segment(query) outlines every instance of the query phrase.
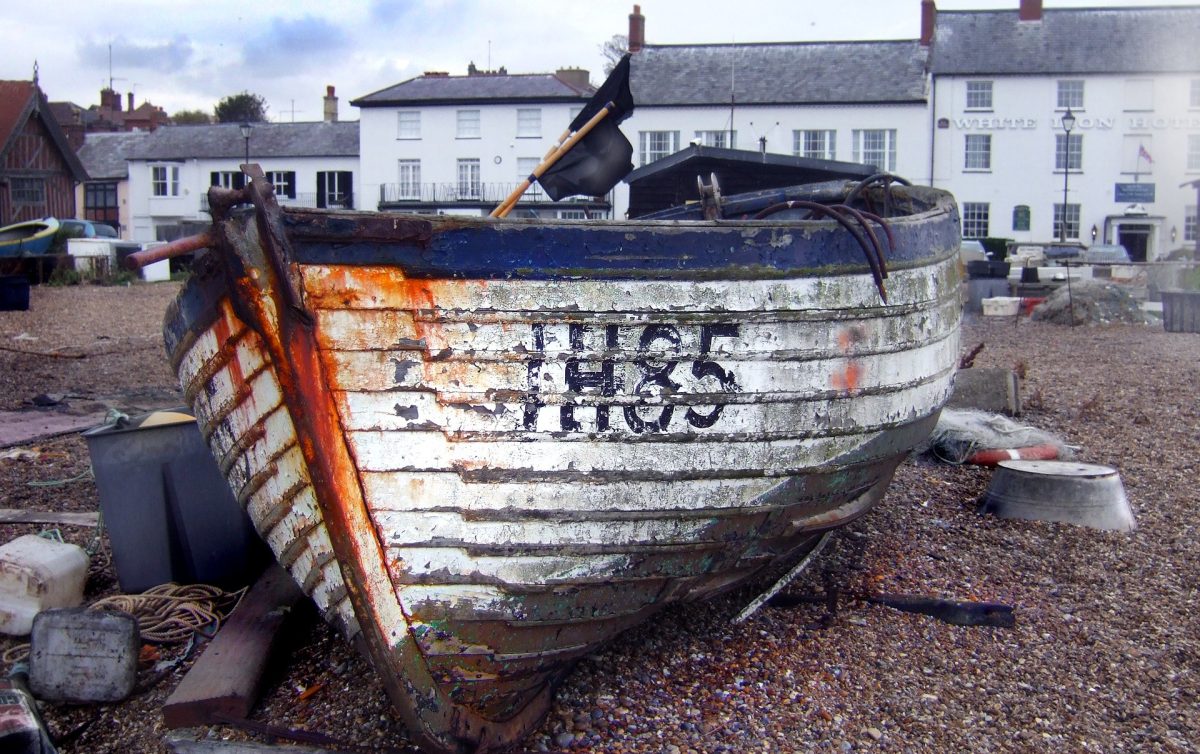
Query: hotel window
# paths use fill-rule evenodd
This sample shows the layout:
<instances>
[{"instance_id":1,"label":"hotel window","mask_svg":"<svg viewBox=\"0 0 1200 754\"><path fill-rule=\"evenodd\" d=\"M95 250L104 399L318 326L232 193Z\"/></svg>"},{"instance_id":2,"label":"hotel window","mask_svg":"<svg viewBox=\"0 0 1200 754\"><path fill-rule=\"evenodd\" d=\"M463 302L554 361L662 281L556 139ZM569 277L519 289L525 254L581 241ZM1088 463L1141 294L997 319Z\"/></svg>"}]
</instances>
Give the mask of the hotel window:
<instances>
[{"instance_id":1,"label":"hotel window","mask_svg":"<svg viewBox=\"0 0 1200 754\"><path fill-rule=\"evenodd\" d=\"M463 199L477 200L481 198L480 167L480 159L457 159L457 199Z\"/></svg>"},{"instance_id":2,"label":"hotel window","mask_svg":"<svg viewBox=\"0 0 1200 754\"><path fill-rule=\"evenodd\" d=\"M1077 172L1082 170L1082 134L1055 134L1055 172L1059 172L1065 169Z\"/></svg>"},{"instance_id":3,"label":"hotel window","mask_svg":"<svg viewBox=\"0 0 1200 754\"><path fill-rule=\"evenodd\" d=\"M11 183L11 199L14 204L41 204L45 202L45 180L41 178L12 178Z\"/></svg>"},{"instance_id":4,"label":"hotel window","mask_svg":"<svg viewBox=\"0 0 1200 754\"><path fill-rule=\"evenodd\" d=\"M856 129L852 131L853 142L852 161L872 166L889 171L896 171L896 139L897 131L893 129L868 129L862 130Z\"/></svg>"},{"instance_id":5,"label":"hotel window","mask_svg":"<svg viewBox=\"0 0 1200 754\"><path fill-rule=\"evenodd\" d=\"M541 108L517 108L517 129L516 134L517 138L541 138Z\"/></svg>"},{"instance_id":6,"label":"hotel window","mask_svg":"<svg viewBox=\"0 0 1200 754\"><path fill-rule=\"evenodd\" d=\"M1082 109L1084 106L1084 80L1059 80L1057 83L1057 109L1065 109L1070 108L1074 110Z\"/></svg>"},{"instance_id":7,"label":"hotel window","mask_svg":"<svg viewBox=\"0 0 1200 754\"><path fill-rule=\"evenodd\" d=\"M398 177L397 198L401 200L420 200L420 192L421 172L419 159L399 159L398 164Z\"/></svg>"},{"instance_id":8,"label":"hotel window","mask_svg":"<svg viewBox=\"0 0 1200 754\"><path fill-rule=\"evenodd\" d=\"M1184 241L1196 242L1197 218L1197 205L1189 205L1185 207L1184 229L1184 233L1183 237Z\"/></svg>"},{"instance_id":9,"label":"hotel window","mask_svg":"<svg viewBox=\"0 0 1200 754\"><path fill-rule=\"evenodd\" d=\"M1152 134L1127 134L1123 136L1120 155L1120 170L1121 174L1140 175L1146 175L1153 172L1155 147Z\"/></svg>"},{"instance_id":10,"label":"hotel window","mask_svg":"<svg viewBox=\"0 0 1200 754\"><path fill-rule=\"evenodd\" d=\"M1194 134L1190 134L1187 138L1187 158L1186 167L1187 171L1200 171L1200 135Z\"/></svg>"},{"instance_id":11,"label":"hotel window","mask_svg":"<svg viewBox=\"0 0 1200 754\"><path fill-rule=\"evenodd\" d=\"M1150 79L1127 79L1124 84L1124 112L1149 112L1154 110L1154 81Z\"/></svg>"},{"instance_id":12,"label":"hotel window","mask_svg":"<svg viewBox=\"0 0 1200 754\"><path fill-rule=\"evenodd\" d=\"M179 166L152 166L152 195L158 197L179 196L180 192L179 181Z\"/></svg>"},{"instance_id":13,"label":"hotel window","mask_svg":"<svg viewBox=\"0 0 1200 754\"><path fill-rule=\"evenodd\" d=\"M457 124L456 137L462 139L480 137L480 110L457 110Z\"/></svg>"},{"instance_id":14,"label":"hotel window","mask_svg":"<svg viewBox=\"0 0 1200 754\"><path fill-rule=\"evenodd\" d=\"M679 131L639 131L639 166L643 166L674 153L678 151Z\"/></svg>"},{"instance_id":15,"label":"hotel window","mask_svg":"<svg viewBox=\"0 0 1200 754\"><path fill-rule=\"evenodd\" d=\"M796 156L808 158L832 160L836 159L836 130L815 129L817 130L799 130L793 131L793 151Z\"/></svg>"},{"instance_id":16,"label":"hotel window","mask_svg":"<svg viewBox=\"0 0 1200 754\"><path fill-rule=\"evenodd\" d=\"M1065 216L1066 227L1065 238L1079 239L1080 204L1067 204ZM1060 235L1060 229L1064 220L1063 211L1064 205L1056 202L1053 206L1053 236L1057 239Z\"/></svg>"},{"instance_id":17,"label":"hotel window","mask_svg":"<svg viewBox=\"0 0 1200 754\"><path fill-rule=\"evenodd\" d=\"M991 110L993 106L992 97L992 93L993 81L966 81L966 104L965 109L970 110Z\"/></svg>"},{"instance_id":18,"label":"hotel window","mask_svg":"<svg viewBox=\"0 0 1200 754\"><path fill-rule=\"evenodd\" d=\"M989 236L989 225L990 207L989 203L966 202L962 203L962 237L967 238L985 238Z\"/></svg>"},{"instance_id":19,"label":"hotel window","mask_svg":"<svg viewBox=\"0 0 1200 754\"><path fill-rule=\"evenodd\" d=\"M420 139L420 111L400 111L398 114L398 126L397 139Z\"/></svg>"},{"instance_id":20,"label":"hotel window","mask_svg":"<svg viewBox=\"0 0 1200 754\"><path fill-rule=\"evenodd\" d=\"M991 134L966 134L965 139L965 154L964 169L968 171L989 171L991 167Z\"/></svg>"},{"instance_id":21,"label":"hotel window","mask_svg":"<svg viewBox=\"0 0 1200 754\"><path fill-rule=\"evenodd\" d=\"M694 135L701 145L710 147L721 148L736 148L736 131L731 135L730 131L720 130L697 130Z\"/></svg>"},{"instance_id":22,"label":"hotel window","mask_svg":"<svg viewBox=\"0 0 1200 754\"><path fill-rule=\"evenodd\" d=\"M523 181L530 176L540 163L540 159L536 157L521 157L516 160L517 173L516 177L518 182ZM523 196L533 200L544 200L544 191L538 183L533 183Z\"/></svg>"},{"instance_id":23,"label":"hotel window","mask_svg":"<svg viewBox=\"0 0 1200 754\"><path fill-rule=\"evenodd\" d=\"M1200 79L1194 79L1190 81L1189 100L1189 107L1193 109L1200 109Z\"/></svg>"},{"instance_id":24,"label":"hotel window","mask_svg":"<svg viewBox=\"0 0 1200 754\"><path fill-rule=\"evenodd\" d=\"M272 184L275 193L277 197L285 197L289 199L296 199L295 178L295 171L268 171L265 175L266 179Z\"/></svg>"}]
</instances>

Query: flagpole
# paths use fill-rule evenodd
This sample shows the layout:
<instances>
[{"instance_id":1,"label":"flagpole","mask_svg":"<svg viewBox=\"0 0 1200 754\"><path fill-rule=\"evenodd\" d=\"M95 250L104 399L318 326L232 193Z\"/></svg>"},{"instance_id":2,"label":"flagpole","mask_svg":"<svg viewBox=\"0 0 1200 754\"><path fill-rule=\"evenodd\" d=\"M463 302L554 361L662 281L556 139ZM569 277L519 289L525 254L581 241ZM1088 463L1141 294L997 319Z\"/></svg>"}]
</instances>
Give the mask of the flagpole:
<instances>
[{"instance_id":1,"label":"flagpole","mask_svg":"<svg viewBox=\"0 0 1200 754\"><path fill-rule=\"evenodd\" d=\"M550 152L534 170L504 201L492 211L489 217L504 218L512 209L527 189L551 167L568 152L601 121L610 114L615 107L614 103L610 101L587 122L564 142Z\"/></svg>"}]
</instances>

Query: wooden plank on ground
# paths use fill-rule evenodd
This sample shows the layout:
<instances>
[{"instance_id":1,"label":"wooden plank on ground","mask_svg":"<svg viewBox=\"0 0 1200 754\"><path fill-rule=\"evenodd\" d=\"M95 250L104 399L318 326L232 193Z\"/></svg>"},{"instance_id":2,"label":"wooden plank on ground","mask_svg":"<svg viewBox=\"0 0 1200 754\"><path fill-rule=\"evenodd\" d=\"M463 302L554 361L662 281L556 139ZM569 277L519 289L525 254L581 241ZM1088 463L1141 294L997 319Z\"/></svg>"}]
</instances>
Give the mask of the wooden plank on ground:
<instances>
[{"instance_id":1,"label":"wooden plank on ground","mask_svg":"<svg viewBox=\"0 0 1200 754\"><path fill-rule=\"evenodd\" d=\"M39 441L101 425L105 419L105 413L97 413L80 416L45 410L30 410L26 411L0 411L0 448Z\"/></svg>"},{"instance_id":2,"label":"wooden plank on ground","mask_svg":"<svg viewBox=\"0 0 1200 754\"><path fill-rule=\"evenodd\" d=\"M25 523L50 524L70 526L94 527L98 524L99 513L94 511L72 512L64 512L12 509L0 509L0 523Z\"/></svg>"},{"instance_id":3,"label":"wooden plank on ground","mask_svg":"<svg viewBox=\"0 0 1200 754\"><path fill-rule=\"evenodd\" d=\"M289 574L275 563L267 568L180 683L163 708L164 722L169 729L217 723L223 718L245 718L256 701L260 680L281 628L303 595Z\"/></svg>"},{"instance_id":4,"label":"wooden plank on ground","mask_svg":"<svg viewBox=\"0 0 1200 754\"><path fill-rule=\"evenodd\" d=\"M266 744L248 741L223 741L184 735L180 733L171 733L164 740L167 749L174 754L339 754L333 750L295 745Z\"/></svg>"}]
</instances>

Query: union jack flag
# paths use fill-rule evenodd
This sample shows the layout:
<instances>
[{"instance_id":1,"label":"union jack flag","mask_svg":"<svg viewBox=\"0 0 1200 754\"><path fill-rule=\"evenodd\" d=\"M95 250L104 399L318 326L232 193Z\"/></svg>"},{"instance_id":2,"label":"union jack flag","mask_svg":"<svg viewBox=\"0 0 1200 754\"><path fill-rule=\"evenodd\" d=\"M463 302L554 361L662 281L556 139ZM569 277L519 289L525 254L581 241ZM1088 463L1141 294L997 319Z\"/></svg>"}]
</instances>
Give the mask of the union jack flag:
<instances>
[{"instance_id":1,"label":"union jack flag","mask_svg":"<svg viewBox=\"0 0 1200 754\"><path fill-rule=\"evenodd\" d=\"M1139 144L1138 154L1138 158L1146 160L1149 163L1153 165L1154 161L1150 154L1142 144Z\"/></svg>"}]
</instances>

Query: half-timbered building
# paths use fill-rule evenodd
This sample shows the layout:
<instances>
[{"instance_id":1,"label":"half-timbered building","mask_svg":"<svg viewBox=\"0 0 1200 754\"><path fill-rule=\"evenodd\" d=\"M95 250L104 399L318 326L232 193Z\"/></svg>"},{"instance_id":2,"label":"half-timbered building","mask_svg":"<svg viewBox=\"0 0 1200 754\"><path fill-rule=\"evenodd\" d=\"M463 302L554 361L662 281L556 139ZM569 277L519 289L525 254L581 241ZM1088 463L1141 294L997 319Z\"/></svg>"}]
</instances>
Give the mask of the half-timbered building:
<instances>
[{"instance_id":1,"label":"half-timbered building","mask_svg":"<svg viewBox=\"0 0 1200 754\"><path fill-rule=\"evenodd\" d=\"M35 77L34 81L0 81L0 225L47 217L72 218L76 215L75 185L87 179L86 172L56 121Z\"/></svg>"}]
</instances>

